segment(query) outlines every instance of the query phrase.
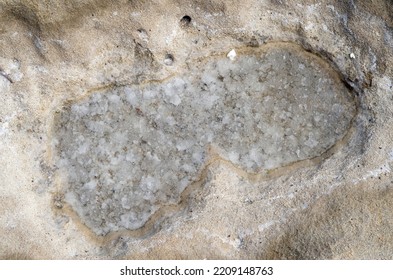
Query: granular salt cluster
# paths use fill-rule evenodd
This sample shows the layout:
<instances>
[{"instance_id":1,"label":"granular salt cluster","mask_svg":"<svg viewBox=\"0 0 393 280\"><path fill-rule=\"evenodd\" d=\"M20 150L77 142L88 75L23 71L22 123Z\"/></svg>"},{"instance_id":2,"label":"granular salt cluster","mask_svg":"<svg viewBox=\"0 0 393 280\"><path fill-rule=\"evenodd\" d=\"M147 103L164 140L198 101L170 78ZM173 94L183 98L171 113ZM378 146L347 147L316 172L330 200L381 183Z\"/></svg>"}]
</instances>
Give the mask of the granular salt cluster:
<instances>
[{"instance_id":1,"label":"granular salt cluster","mask_svg":"<svg viewBox=\"0 0 393 280\"><path fill-rule=\"evenodd\" d=\"M68 106L55 118L55 142L57 167L68 177L65 186L65 199L79 215L84 223L100 236L121 229L137 230L163 205L177 203L181 193L187 186L198 179L212 147L223 158L250 173L254 173L287 165L294 162L319 156L345 135L357 110L348 91L331 70L318 58L289 47L268 49L259 53L241 53L232 61L225 57L211 57L202 62L194 63L187 72L165 81L136 85L123 86L95 92L85 99Z\"/></svg>"}]
</instances>

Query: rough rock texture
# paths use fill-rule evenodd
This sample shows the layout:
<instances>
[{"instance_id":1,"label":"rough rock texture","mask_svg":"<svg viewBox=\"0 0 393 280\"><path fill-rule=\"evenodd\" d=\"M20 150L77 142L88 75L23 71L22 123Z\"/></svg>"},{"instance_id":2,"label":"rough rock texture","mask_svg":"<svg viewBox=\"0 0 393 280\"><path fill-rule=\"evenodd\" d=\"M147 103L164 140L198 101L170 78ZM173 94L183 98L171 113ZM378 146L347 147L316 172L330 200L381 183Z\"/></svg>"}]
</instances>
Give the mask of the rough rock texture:
<instances>
[{"instance_id":1,"label":"rough rock texture","mask_svg":"<svg viewBox=\"0 0 393 280\"><path fill-rule=\"evenodd\" d=\"M75 0L58 3L52 1L4 0L0 5L0 163L0 258L99 259L137 258L346 259L393 258L393 206L391 165L393 161L392 133L393 129L393 4L390 0L362 1L242 1L129 1Z\"/></svg>"}]
</instances>

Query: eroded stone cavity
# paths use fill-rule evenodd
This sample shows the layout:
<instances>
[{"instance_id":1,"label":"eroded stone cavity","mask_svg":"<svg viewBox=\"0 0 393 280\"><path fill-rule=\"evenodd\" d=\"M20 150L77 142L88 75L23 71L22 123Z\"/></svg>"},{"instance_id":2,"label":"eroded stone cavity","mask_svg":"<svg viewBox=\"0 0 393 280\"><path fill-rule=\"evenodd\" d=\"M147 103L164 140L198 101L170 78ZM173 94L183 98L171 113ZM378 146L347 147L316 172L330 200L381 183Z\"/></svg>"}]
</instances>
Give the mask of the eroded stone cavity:
<instances>
[{"instance_id":1,"label":"eroded stone cavity","mask_svg":"<svg viewBox=\"0 0 393 280\"><path fill-rule=\"evenodd\" d=\"M251 52L239 52L235 62L224 57L211 57L202 62L193 62L188 71L160 83L151 83L118 87L94 92L86 99L65 107L55 120L55 143L57 165L67 178L65 193L66 200L78 214L84 223L97 234L102 235L121 229L138 230L162 205L177 203L182 191L199 177L202 169L211 156L210 150L216 151L220 157L249 172L253 173L286 165L294 162L319 156L345 135L355 114L355 105L348 91L331 69L317 57L288 45Z\"/></svg>"}]
</instances>

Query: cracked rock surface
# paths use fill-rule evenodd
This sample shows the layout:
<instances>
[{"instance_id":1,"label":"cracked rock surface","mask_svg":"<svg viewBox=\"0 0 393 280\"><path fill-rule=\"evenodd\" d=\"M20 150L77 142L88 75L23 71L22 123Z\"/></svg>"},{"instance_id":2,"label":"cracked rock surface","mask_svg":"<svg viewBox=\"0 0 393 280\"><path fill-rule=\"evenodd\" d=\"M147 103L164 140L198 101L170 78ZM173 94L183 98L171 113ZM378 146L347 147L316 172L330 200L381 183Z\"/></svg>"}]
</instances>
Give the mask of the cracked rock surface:
<instances>
[{"instance_id":1,"label":"cracked rock surface","mask_svg":"<svg viewBox=\"0 0 393 280\"><path fill-rule=\"evenodd\" d=\"M391 167L393 160L392 130L393 82L393 5L389 0L365 1L278 1L173 1L131 1L73 0L63 4L48 1L6 0L0 3L0 141L0 234L0 258L55 259L196 259L390 259L393 251L391 209L393 205Z\"/></svg>"}]
</instances>

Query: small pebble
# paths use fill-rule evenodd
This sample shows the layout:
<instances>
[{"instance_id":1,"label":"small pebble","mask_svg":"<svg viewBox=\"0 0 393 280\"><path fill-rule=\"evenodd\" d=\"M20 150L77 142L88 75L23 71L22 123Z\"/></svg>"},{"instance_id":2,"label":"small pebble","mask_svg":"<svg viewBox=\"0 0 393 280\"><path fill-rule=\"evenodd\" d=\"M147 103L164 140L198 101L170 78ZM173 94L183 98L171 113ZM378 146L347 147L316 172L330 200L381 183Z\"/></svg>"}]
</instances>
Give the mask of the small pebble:
<instances>
[{"instance_id":1,"label":"small pebble","mask_svg":"<svg viewBox=\"0 0 393 280\"><path fill-rule=\"evenodd\" d=\"M230 60L234 61L237 55L235 50L233 48L227 55L227 56Z\"/></svg>"}]
</instances>

